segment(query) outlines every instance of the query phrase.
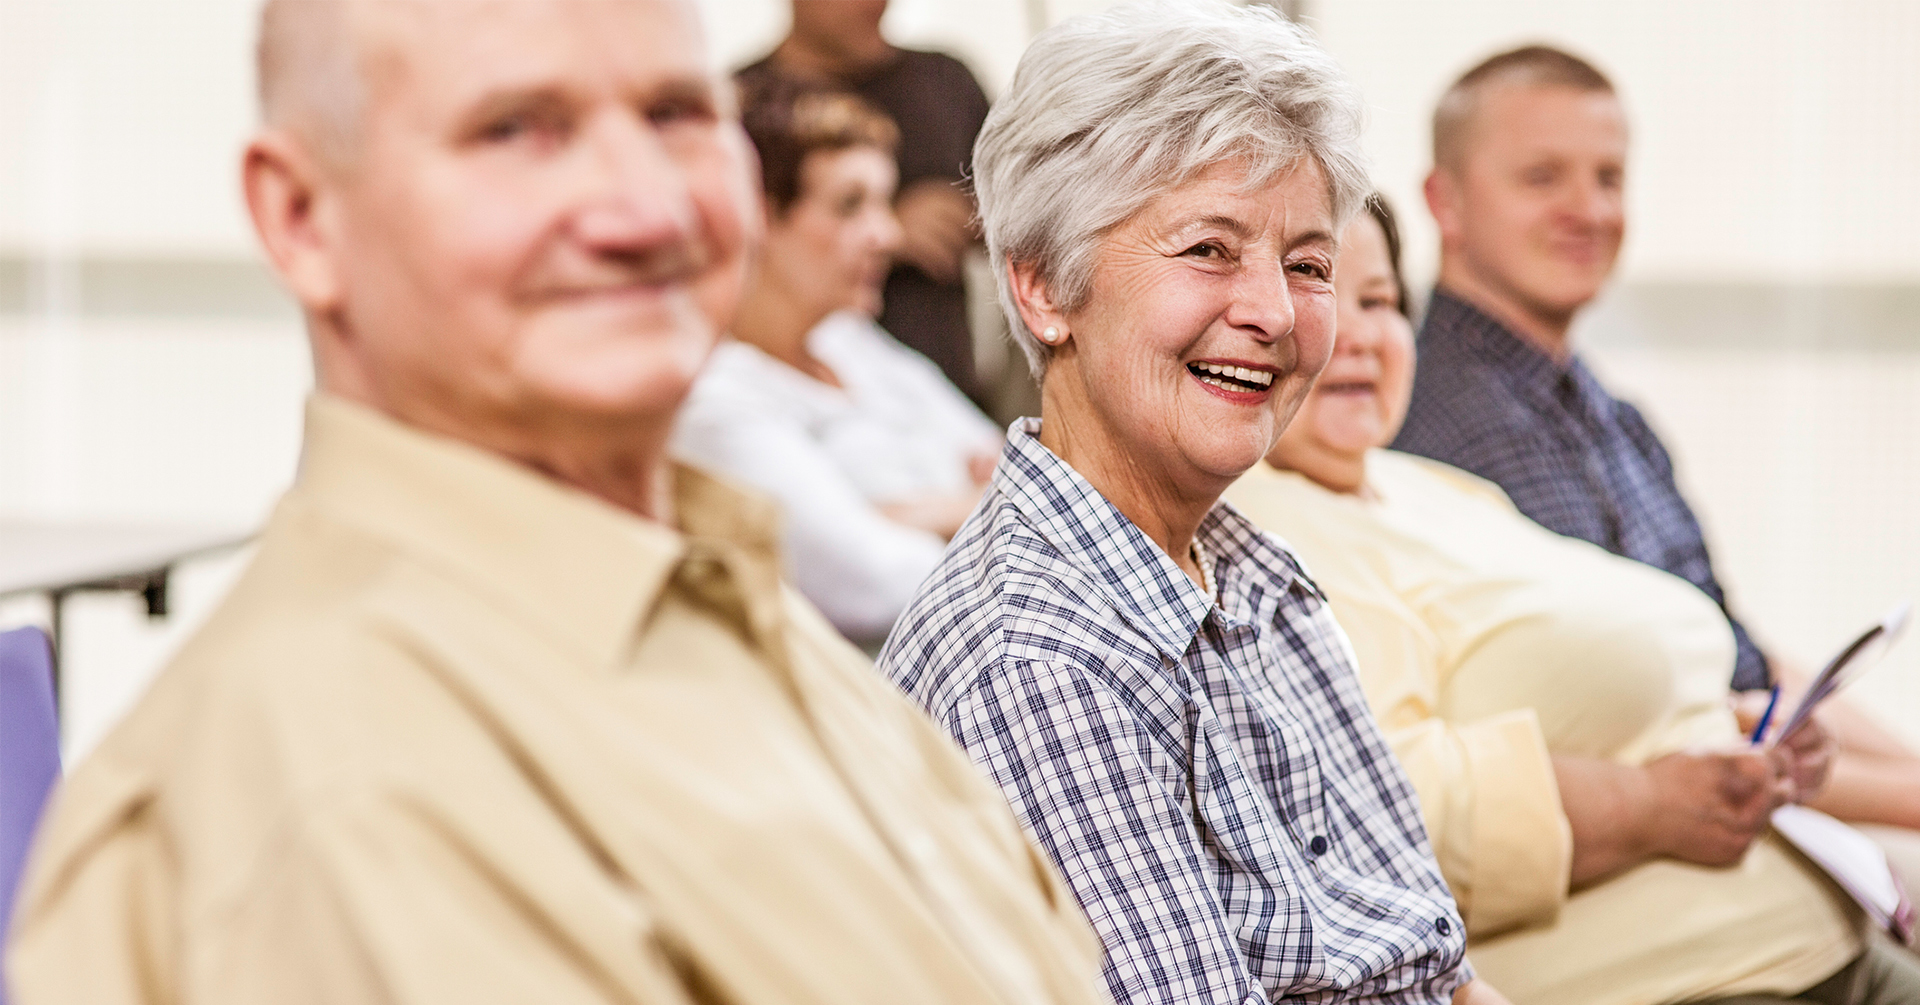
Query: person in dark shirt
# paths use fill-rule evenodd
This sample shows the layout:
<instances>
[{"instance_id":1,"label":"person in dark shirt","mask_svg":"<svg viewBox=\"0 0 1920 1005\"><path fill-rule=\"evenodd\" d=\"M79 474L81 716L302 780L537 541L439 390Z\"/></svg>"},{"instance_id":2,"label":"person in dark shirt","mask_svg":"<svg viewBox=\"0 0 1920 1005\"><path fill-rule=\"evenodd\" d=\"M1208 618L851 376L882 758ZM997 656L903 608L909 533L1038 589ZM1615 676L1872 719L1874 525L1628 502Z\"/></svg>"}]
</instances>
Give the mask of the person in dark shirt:
<instances>
[{"instance_id":1,"label":"person in dark shirt","mask_svg":"<svg viewBox=\"0 0 1920 1005\"><path fill-rule=\"evenodd\" d=\"M1689 580L1725 610L1737 636L1738 656L1730 684L1737 690L1765 688L1786 668L1763 652L1731 612L1695 515L1677 487L1670 455L1638 409L1612 395L1585 365L1568 340L1571 324L1612 273L1625 230L1624 190L1628 136L1624 111L1610 81L1589 63L1555 48L1532 45L1492 57L1462 76L1443 96L1434 115L1434 168L1426 181L1426 198L1443 237L1440 276L1420 332L1418 368L1407 421L1392 447L1457 466L1496 483L1529 518L1558 533L1585 540ZM1834 701L1822 714L1841 743L1828 791L1813 804L1847 820L1898 828L1875 836L1920 878L1920 757L1865 715Z\"/></svg>"},{"instance_id":2,"label":"person in dark shirt","mask_svg":"<svg viewBox=\"0 0 1920 1005\"><path fill-rule=\"evenodd\" d=\"M852 90L887 113L898 125L902 137L895 152L900 182L895 208L904 234L897 262L886 282L880 324L902 342L934 361L954 384L979 401L984 391L975 372L963 272L964 253L977 241L973 201L961 181L970 175L972 145L989 109L986 96L968 69L950 55L896 48L882 36L879 25L887 0L793 0L793 28L771 54L737 72L742 88L764 87L772 76L786 76Z\"/></svg>"}]
</instances>

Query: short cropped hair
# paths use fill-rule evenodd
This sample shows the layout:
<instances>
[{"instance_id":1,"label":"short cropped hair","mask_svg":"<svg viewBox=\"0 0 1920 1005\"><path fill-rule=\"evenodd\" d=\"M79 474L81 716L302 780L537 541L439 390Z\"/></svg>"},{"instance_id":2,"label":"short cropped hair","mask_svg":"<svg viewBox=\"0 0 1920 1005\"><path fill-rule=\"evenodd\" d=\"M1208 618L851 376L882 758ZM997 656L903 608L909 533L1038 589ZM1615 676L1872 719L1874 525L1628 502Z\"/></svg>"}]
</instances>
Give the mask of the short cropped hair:
<instances>
[{"instance_id":1,"label":"short cropped hair","mask_svg":"<svg viewBox=\"0 0 1920 1005\"><path fill-rule=\"evenodd\" d=\"M1154 197L1179 186L1211 165L1238 158L1249 164L1248 186L1258 186L1306 160L1317 163L1327 181L1336 226L1343 229L1371 188L1360 143L1364 117L1358 93L1330 56L1297 27L1266 6L1233 7L1217 1L1121 7L1068 20L1039 35L1022 56L1009 89L991 111L975 144L973 184L1002 307L1035 376L1043 376L1051 351L1024 325L1007 276L1009 262L1028 264L1047 282L1052 302L1065 312L1080 309L1089 294L1099 241Z\"/></svg>"},{"instance_id":2,"label":"short cropped hair","mask_svg":"<svg viewBox=\"0 0 1920 1005\"><path fill-rule=\"evenodd\" d=\"M1465 73L1448 88L1436 106L1433 118L1433 153L1435 166L1457 168L1464 153L1467 135L1484 93L1493 86L1560 87L1613 94L1616 90L1609 78L1589 62L1554 46L1533 44L1491 56Z\"/></svg>"},{"instance_id":3,"label":"short cropped hair","mask_svg":"<svg viewBox=\"0 0 1920 1005\"><path fill-rule=\"evenodd\" d=\"M353 14L345 0L269 0L262 5L256 54L257 85L262 122L296 132L314 146L316 155L335 165L349 164L358 148L361 114L365 98Z\"/></svg>"},{"instance_id":4,"label":"short cropped hair","mask_svg":"<svg viewBox=\"0 0 1920 1005\"><path fill-rule=\"evenodd\" d=\"M799 196L802 167L808 155L869 146L891 157L899 141L899 129L890 117L857 95L774 77L766 83L746 89L743 98L742 124L760 157L763 188L770 208L777 214L785 212Z\"/></svg>"}]
</instances>

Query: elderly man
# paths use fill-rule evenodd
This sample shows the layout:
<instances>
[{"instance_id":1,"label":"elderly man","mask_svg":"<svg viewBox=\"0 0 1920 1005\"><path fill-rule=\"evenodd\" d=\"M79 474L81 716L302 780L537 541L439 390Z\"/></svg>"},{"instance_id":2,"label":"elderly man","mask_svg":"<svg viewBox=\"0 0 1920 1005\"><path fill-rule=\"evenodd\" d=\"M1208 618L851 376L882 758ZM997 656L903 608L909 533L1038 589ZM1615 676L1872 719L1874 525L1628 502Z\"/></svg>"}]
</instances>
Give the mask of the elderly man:
<instances>
[{"instance_id":1,"label":"elderly man","mask_svg":"<svg viewBox=\"0 0 1920 1005\"><path fill-rule=\"evenodd\" d=\"M229 600L63 791L39 847L10 959L19 1002L1099 1002L1098 945L995 791L936 730L779 584L767 508L664 460L672 416L737 299L754 213L752 165L688 3L275 0L265 11L261 48L266 125L245 154L245 192L264 246L307 317L319 379L299 478L264 531L258 558Z\"/></svg>"},{"instance_id":2,"label":"elderly man","mask_svg":"<svg viewBox=\"0 0 1920 1005\"><path fill-rule=\"evenodd\" d=\"M1392 447L1446 462L1498 483L1522 512L1546 527L1668 571L1695 584L1726 611L1738 645L1732 687L1765 688L1776 670L1729 609L1695 515L1677 488L1670 456L1638 410L1608 393L1582 361L1568 339L1574 316L1596 296L1613 269L1624 234L1628 134L1624 111L1610 81L1587 61L1549 46L1530 46L1491 57L1466 73L1442 96L1433 118L1434 165L1425 192L1442 237L1441 271L1419 339L1419 364L1406 423ZM1834 703L1825 714L1842 744L1828 790L1813 804L1854 822L1896 825L1874 832L1918 876L1920 871L1920 779L1920 759L1866 717Z\"/></svg>"}]
</instances>

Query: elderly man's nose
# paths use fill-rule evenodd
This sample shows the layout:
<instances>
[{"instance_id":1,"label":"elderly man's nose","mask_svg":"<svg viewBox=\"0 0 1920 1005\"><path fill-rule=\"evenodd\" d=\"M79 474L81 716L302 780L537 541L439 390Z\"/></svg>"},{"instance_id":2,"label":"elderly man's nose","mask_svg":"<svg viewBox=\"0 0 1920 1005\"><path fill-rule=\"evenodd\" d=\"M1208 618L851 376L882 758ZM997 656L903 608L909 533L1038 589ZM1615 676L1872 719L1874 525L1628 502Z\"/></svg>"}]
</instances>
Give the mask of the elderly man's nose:
<instances>
[{"instance_id":1,"label":"elderly man's nose","mask_svg":"<svg viewBox=\"0 0 1920 1005\"><path fill-rule=\"evenodd\" d=\"M587 244L612 248L639 247L685 240L697 231L698 215L686 170L673 159L651 131L640 125L614 122L592 131L588 156L586 191L572 223L576 236Z\"/></svg>"}]
</instances>

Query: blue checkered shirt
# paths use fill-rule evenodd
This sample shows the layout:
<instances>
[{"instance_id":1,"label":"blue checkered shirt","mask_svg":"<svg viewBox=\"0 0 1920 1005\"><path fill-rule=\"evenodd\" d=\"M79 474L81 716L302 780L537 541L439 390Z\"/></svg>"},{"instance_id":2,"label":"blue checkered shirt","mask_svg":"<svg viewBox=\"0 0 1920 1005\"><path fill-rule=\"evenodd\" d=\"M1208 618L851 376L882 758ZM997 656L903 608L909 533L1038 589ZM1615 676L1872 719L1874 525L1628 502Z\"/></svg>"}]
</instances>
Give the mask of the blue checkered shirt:
<instances>
[{"instance_id":1,"label":"blue checkered shirt","mask_svg":"<svg viewBox=\"0 0 1920 1005\"><path fill-rule=\"evenodd\" d=\"M1410 410L1393 448L1442 461L1497 483L1528 518L1559 534L1579 538L1686 579L1709 595L1727 615L1738 645L1731 685L1737 689L1765 688L1771 680L1764 656L1729 609L1696 517L1677 488L1670 456L1638 410L1611 395L1577 356L1562 365L1490 317L1444 290L1435 290L1419 336L1419 360Z\"/></svg>"},{"instance_id":2,"label":"blue checkered shirt","mask_svg":"<svg viewBox=\"0 0 1920 1005\"><path fill-rule=\"evenodd\" d=\"M1462 923L1432 855L1412 789L1367 709L1345 640L1322 595L1285 548L1223 503L1207 514L1196 539L1214 565L1217 605L1099 492L1036 439L1037 420L1015 423L988 494L902 617L880 657L880 668L931 712L1001 786L1020 819L1057 864L1107 946L1105 977L1120 1004L1263 1005L1267 1002L1444 1003L1469 976Z\"/></svg>"}]
</instances>

